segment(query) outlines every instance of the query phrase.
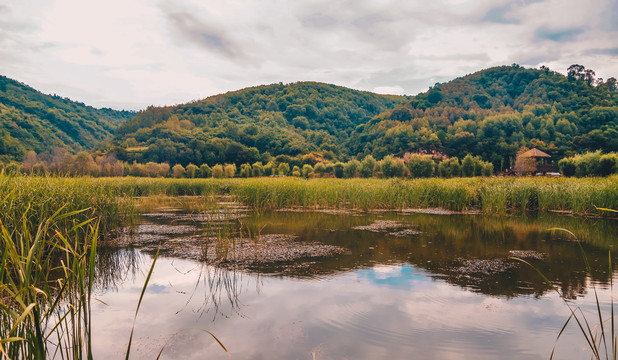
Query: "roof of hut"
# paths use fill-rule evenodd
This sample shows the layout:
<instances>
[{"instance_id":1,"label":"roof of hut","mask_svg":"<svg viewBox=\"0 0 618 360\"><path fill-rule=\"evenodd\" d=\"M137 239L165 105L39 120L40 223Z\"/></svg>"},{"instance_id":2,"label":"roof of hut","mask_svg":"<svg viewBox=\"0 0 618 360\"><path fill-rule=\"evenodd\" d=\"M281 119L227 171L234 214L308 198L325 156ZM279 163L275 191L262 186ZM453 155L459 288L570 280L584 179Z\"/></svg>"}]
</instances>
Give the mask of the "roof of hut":
<instances>
[{"instance_id":1,"label":"roof of hut","mask_svg":"<svg viewBox=\"0 0 618 360\"><path fill-rule=\"evenodd\" d=\"M539 150L535 148L532 149L527 151L520 156L534 158L551 158L551 156L550 155Z\"/></svg>"}]
</instances>

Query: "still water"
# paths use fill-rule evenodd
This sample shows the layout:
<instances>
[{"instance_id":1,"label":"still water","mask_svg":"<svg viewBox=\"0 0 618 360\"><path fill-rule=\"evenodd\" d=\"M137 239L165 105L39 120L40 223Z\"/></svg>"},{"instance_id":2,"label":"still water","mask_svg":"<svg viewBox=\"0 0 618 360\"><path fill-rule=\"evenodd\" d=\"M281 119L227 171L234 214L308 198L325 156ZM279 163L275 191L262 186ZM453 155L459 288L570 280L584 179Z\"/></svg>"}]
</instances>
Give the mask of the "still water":
<instances>
[{"instance_id":1,"label":"still water","mask_svg":"<svg viewBox=\"0 0 618 360\"><path fill-rule=\"evenodd\" d=\"M161 245L161 252L137 317L131 355L139 360L160 357L166 359L463 359L548 359L558 334L570 314L565 302L582 308L592 326L598 324L593 287L597 292L606 318L609 314L610 294L608 256L617 239L618 221L545 214L511 217L452 214L430 214L407 211L362 213L333 211L280 211L257 214L227 202L216 207L195 205L204 199L179 199L145 209L132 237L117 246L100 249L97 272L99 283L92 306L95 358L120 358L124 356L139 296L155 250ZM296 244L280 257L244 262L240 267L203 260L218 249L204 244L213 239L244 239L258 244L274 237ZM574 323L569 325L556 346L555 359L590 358L585 340ZM532 268L508 257L518 255L539 268L564 293L564 300L546 284ZM593 271L587 275L578 245L566 232L546 231L554 226L571 230L581 240ZM312 246L330 246L337 250L328 253L305 251ZM206 330L212 332L228 350L228 355Z\"/></svg>"}]
</instances>

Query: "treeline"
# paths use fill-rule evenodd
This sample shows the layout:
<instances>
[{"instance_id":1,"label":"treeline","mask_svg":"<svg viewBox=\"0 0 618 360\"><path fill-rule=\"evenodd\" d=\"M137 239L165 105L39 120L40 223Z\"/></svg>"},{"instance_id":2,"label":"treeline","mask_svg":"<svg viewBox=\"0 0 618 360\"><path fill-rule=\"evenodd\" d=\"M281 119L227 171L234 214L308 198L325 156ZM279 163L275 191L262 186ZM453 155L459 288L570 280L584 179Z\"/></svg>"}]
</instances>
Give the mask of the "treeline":
<instances>
[{"instance_id":1,"label":"treeline","mask_svg":"<svg viewBox=\"0 0 618 360\"><path fill-rule=\"evenodd\" d=\"M270 176L291 176L309 178L392 178L396 177L427 178L437 176L446 178L455 177L493 176L493 165L477 156L467 155L461 161L457 158L434 159L433 155L415 154L406 154L402 158L387 156L380 161L369 155L360 160L353 160L345 162L318 160L310 156L291 158L280 157L266 162L243 163L238 167L234 164L196 165L191 163L186 166L179 164L171 166L167 163L149 162L145 164L134 162L130 163L121 161L111 154L98 154L93 155L83 152L73 155L62 149L56 149L51 153L36 154L33 150L26 154L24 161L20 166L13 164L7 170L29 174L51 174L77 176L85 175L99 177L133 176L140 177L207 178L239 178Z\"/></svg>"},{"instance_id":2,"label":"treeline","mask_svg":"<svg viewBox=\"0 0 618 360\"><path fill-rule=\"evenodd\" d=\"M558 163L559 168L561 173L565 176L587 177L590 176L607 176L618 173L618 154L614 153L602 154L601 151L596 151L561 159Z\"/></svg>"}]
</instances>

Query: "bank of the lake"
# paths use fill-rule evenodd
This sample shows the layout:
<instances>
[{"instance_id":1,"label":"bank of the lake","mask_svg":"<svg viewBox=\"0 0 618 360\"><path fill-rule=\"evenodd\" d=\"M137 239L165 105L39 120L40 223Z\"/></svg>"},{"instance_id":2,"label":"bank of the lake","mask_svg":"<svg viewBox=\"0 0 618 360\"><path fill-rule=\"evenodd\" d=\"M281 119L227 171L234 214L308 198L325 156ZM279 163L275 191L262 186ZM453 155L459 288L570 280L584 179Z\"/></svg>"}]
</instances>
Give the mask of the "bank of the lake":
<instances>
[{"instance_id":1,"label":"bank of the lake","mask_svg":"<svg viewBox=\"0 0 618 360\"><path fill-rule=\"evenodd\" d=\"M3 178L0 191L3 195L14 187L23 196L18 201L20 208L29 203L45 202L47 198L54 198L54 204L67 204L76 209L95 207L115 201L113 196L128 198L139 196L166 195L174 196L185 195L230 195L237 201L256 209L275 209L293 206L362 209L440 208L457 211L480 211L491 214L502 214L525 211L571 211L576 214L598 214L597 208L618 208L618 175L605 178L554 178L538 177L422 179L308 179L289 177L199 179L135 178L86 178L26 177Z\"/></svg>"}]
</instances>

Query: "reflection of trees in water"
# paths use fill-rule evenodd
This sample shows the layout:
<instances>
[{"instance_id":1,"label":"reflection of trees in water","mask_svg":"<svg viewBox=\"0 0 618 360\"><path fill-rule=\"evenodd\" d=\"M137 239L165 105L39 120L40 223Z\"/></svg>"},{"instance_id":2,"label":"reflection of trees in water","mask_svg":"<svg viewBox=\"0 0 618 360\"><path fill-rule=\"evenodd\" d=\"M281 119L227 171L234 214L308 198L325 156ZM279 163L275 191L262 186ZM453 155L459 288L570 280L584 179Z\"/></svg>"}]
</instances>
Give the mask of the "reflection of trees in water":
<instances>
[{"instance_id":1,"label":"reflection of trees in water","mask_svg":"<svg viewBox=\"0 0 618 360\"><path fill-rule=\"evenodd\" d=\"M270 224L266 230L280 232L293 230L302 239L341 246L350 250L349 254L312 261L305 266L288 266L285 270L287 276L304 278L321 274L330 274L362 267L370 267L376 264L409 263L453 284L486 294L512 297L522 294L542 295L550 289L534 270L508 259L510 250L532 250L544 255L542 260L535 259L529 260L548 276L561 290L566 297L573 298L586 293L590 281L607 285L611 275L608 270L608 251L615 243L617 226L614 220L540 214L510 217L457 215L449 216L439 216L422 214L402 215L394 212L359 216L338 216L316 213L279 213L265 214L263 221ZM352 230L353 226L370 224L377 219L399 221L422 233L418 236L398 237L390 236L386 233ZM551 233L545 229L556 227L568 228L574 232L582 242L591 263L592 273L588 275L577 243L563 233ZM281 271L281 266L272 265L257 267L264 273ZM324 232L329 229L337 231Z\"/></svg>"}]
</instances>

